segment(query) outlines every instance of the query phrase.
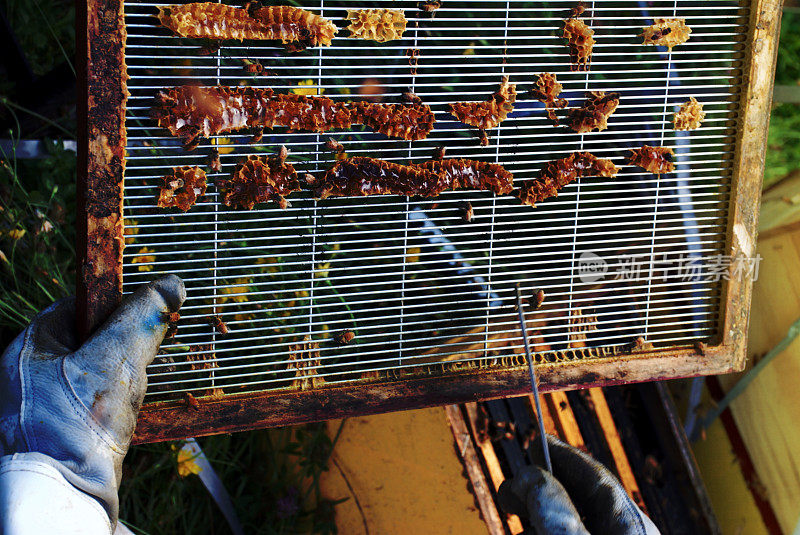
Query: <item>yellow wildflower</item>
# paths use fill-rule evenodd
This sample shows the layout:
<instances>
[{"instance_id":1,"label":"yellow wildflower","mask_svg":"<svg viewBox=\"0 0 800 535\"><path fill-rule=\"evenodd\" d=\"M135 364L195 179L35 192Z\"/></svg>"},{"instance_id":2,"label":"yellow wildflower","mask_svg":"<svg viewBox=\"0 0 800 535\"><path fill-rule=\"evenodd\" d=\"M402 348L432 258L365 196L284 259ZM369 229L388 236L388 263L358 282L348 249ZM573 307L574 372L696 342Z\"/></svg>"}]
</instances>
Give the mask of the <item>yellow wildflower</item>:
<instances>
[{"instance_id":1,"label":"yellow wildflower","mask_svg":"<svg viewBox=\"0 0 800 535\"><path fill-rule=\"evenodd\" d=\"M299 95L318 95L324 93L324 88L308 87L315 85L315 81L311 79L306 80L297 82L298 87L292 89L292 92Z\"/></svg>"},{"instance_id":2,"label":"yellow wildflower","mask_svg":"<svg viewBox=\"0 0 800 535\"><path fill-rule=\"evenodd\" d=\"M177 470L180 477L185 477L191 474L198 474L203 470L195 461L196 456L191 452L184 449L178 450L177 459Z\"/></svg>"},{"instance_id":3,"label":"yellow wildflower","mask_svg":"<svg viewBox=\"0 0 800 535\"><path fill-rule=\"evenodd\" d=\"M231 146L231 142L230 138L217 138L216 141L217 150L219 154L226 154L230 153L234 151L234 147Z\"/></svg>"},{"instance_id":4,"label":"yellow wildflower","mask_svg":"<svg viewBox=\"0 0 800 535\"><path fill-rule=\"evenodd\" d=\"M250 282L248 278L235 278L233 281L238 286L224 287L219 289L219 293L224 294L217 299L221 303L231 302L242 303L248 301L248 296L239 294L245 294L250 291L248 284Z\"/></svg>"},{"instance_id":5,"label":"yellow wildflower","mask_svg":"<svg viewBox=\"0 0 800 535\"><path fill-rule=\"evenodd\" d=\"M249 278L245 277L235 278L232 282L237 286L223 287L218 289L220 294L217 298L217 303L244 303L249 301L249 297L245 294L251 291L249 284L251 282ZM245 321L253 319L254 315L250 313L240 313L233 315L233 320L238 321Z\"/></svg>"},{"instance_id":6,"label":"yellow wildflower","mask_svg":"<svg viewBox=\"0 0 800 535\"><path fill-rule=\"evenodd\" d=\"M412 247L407 250L406 262L410 263L419 262L419 257L421 250L419 247Z\"/></svg>"},{"instance_id":7,"label":"yellow wildflower","mask_svg":"<svg viewBox=\"0 0 800 535\"><path fill-rule=\"evenodd\" d=\"M139 229L137 220L132 219L125 219L123 224L124 228L125 241L125 245L129 245L134 244L135 240L134 236L139 233Z\"/></svg>"},{"instance_id":8,"label":"yellow wildflower","mask_svg":"<svg viewBox=\"0 0 800 535\"><path fill-rule=\"evenodd\" d=\"M315 270L314 274L314 278L324 279L329 277L330 266L331 268L330 262L325 262L327 263L322 263L317 266L317 270Z\"/></svg>"},{"instance_id":9,"label":"yellow wildflower","mask_svg":"<svg viewBox=\"0 0 800 535\"><path fill-rule=\"evenodd\" d=\"M131 261L132 264L147 264L155 261L156 257L150 253L155 252L151 249L146 247L142 247L138 252L138 256L134 257ZM148 272L153 270L153 265L141 265L137 267L139 272Z\"/></svg>"},{"instance_id":10,"label":"yellow wildflower","mask_svg":"<svg viewBox=\"0 0 800 535\"><path fill-rule=\"evenodd\" d=\"M8 232L9 239L10 238L13 240L18 240L22 238L25 234L27 232L23 229L13 229Z\"/></svg>"}]
</instances>

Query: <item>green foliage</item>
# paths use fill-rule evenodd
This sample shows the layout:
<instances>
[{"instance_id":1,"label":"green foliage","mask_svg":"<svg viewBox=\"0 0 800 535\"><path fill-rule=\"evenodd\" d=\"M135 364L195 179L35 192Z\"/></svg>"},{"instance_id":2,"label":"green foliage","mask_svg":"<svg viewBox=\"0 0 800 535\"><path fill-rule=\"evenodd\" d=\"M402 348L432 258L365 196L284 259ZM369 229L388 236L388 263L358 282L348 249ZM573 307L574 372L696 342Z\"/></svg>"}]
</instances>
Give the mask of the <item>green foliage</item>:
<instances>
[{"instance_id":1,"label":"green foliage","mask_svg":"<svg viewBox=\"0 0 800 535\"><path fill-rule=\"evenodd\" d=\"M771 113L764 179L764 188L768 187L778 181L789 173L800 168L800 105L784 103L775 105ZM783 17L776 70L775 83L785 85L800 85L800 13L786 12Z\"/></svg>"},{"instance_id":2,"label":"green foliage","mask_svg":"<svg viewBox=\"0 0 800 535\"><path fill-rule=\"evenodd\" d=\"M39 160L17 160L14 153L0 155L0 342L4 346L25 326L36 313L57 299L73 293L75 282L75 253L74 249L76 156L74 152L66 151L60 143L48 142L49 157Z\"/></svg>"},{"instance_id":3,"label":"green foliage","mask_svg":"<svg viewBox=\"0 0 800 535\"><path fill-rule=\"evenodd\" d=\"M22 49L25 53L35 75L45 74L57 65L65 61L72 62L75 52L75 15L74 2L70 0L9 0L6 4L6 15Z\"/></svg>"},{"instance_id":4,"label":"green foliage","mask_svg":"<svg viewBox=\"0 0 800 535\"><path fill-rule=\"evenodd\" d=\"M782 18L779 47L776 69L776 73L775 84L800 84L800 13L790 12L785 12Z\"/></svg>"},{"instance_id":5,"label":"green foliage","mask_svg":"<svg viewBox=\"0 0 800 535\"><path fill-rule=\"evenodd\" d=\"M769 129L764 182L765 188L775 183L792 171L800 168L800 106L793 104L778 104L772 110Z\"/></svg>"},{"instance_id":6,"label":"green foliage","mask_svg":"<svg viewBox=\"0 0 800 535\"><path fill-rule=\"evenodd\" d=\"M323 424L310 424L303 426L208 437L198 441L229 493L245 532L249 534L337 533L333 514L336 503L320 497L318 485L320 475L326 468L334 445ZM196 475L179 476L177 470L177 452L179 444L158 444L133 447L125 460L123 483L120 494L122 518L136 534L229 533L226 521Z\"/></svg>"}]
</instances>

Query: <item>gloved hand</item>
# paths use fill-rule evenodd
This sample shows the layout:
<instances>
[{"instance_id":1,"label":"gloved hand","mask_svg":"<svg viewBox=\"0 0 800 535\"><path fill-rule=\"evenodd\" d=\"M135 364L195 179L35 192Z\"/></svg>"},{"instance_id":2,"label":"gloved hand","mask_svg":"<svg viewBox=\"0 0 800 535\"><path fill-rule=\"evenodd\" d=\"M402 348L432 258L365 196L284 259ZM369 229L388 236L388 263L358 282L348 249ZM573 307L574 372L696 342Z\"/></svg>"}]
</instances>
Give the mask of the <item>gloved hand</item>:
<instances>
[{"instance_id":1,"label":"gloved hand","mask_svg":"<svg viewBox=\"0 0 800 535\"><path fill-rule=\"evenodd\" d=\"M185 289L182 281L175 275L159 279L140 288L127 298L105 323L81 346L75 333L75 299L69 298L58 301L39 314L6 350L0 361L0 455L28 466L39 466L39 472L48 472L50 465L73 486L99 501L107 513L112 527L116 524L118 512L118 493L123 459L128 450L139 410L146 388L145 368L154 358L168 328L165 315L178 310L185 299Z\"/></svg>"},{"instance_id":2,"label":"gloved hand","mask_svg":"<svg viewBox=\"0 0 800 535\"><path fill-rule=\"evenodd\" d=\"M536 466L530 466L510 480L503 481L499 489L498 495L500 506L505 512L518 515L531 526L536 534L583 535L593 534L614 535L659 535L658 530L629 497L620 483L608 469L588 455L554 437L547 435L553 470L552 474Z\"/></svg>"}]
</instances>

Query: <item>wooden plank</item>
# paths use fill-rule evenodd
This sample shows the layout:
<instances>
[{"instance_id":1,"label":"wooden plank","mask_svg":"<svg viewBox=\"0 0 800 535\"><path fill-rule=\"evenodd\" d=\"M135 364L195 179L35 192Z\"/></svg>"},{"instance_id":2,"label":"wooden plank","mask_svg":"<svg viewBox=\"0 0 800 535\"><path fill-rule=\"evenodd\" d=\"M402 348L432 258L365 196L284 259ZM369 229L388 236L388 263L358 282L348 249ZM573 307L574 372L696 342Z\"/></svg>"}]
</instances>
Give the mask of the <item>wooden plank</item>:
<instances>
[{"instance_id":1,"label":"wooden plank","mask_svg":"<svg viewBox=\"0 0 800 535\"><path fill-rule=\"evenodd\" d=\"M546 433L564 439L559 436L555 422L545 399L545 395L540 394L540 403L542 410L542 415L541 415ZM537 416L536 411L536 404L533 395L529 395L530 406L533 414Z\"/></svg>"},{"instance_id":2,"label":"wooden plank","mask_svg":"<svg viewBox=\"0 0 800 535\"><path fill-rule=\"evenodd\" d=\"M729 408L721 413L720 417L709 427L703 430L703 435L693 446L693 452L697 456L700 469L708 486L711 499L725 533L745 525L749 528L746 531L760 534L783 535L782 530L756 471L752 458L749 454ZM723 397L724 393L717 378L708 378L706 384L711 403ZM734 465L738 470L730 470Z\"/></svg>"},{"instance_id":3,"label":"wooden plank","mask_svg":"<svg viewBox=\"0 0 800 535\"><path fill-rule=\"evenodd\" d=\"M76 5L77 27L77 69L78 90L77 97L78 139L77 220L76 250L78 261L76 315L79 335L84 338L118 306L122 296L123 206L123 180L125 165L126 132L124 118L128 93L124 53L126 34L122 0L79 0Z\"/></svg>"},{"instance_id":4,"label":"wooden plank","mask_svg":"<svg viewBox=\"0 0 800 535\"><path fill-rule=\"evenodd\" d=\"M611 413L601 388L589 388L589 394L594 406L594 411L597 417L613 459L619 479L626 491L642 510L646 512L646 507L623 446ZM586 446L565 392L555 392L545 395L549 402L542 402L542 412L546 414L544 421L546 432L558 437L572 445L586 451ZM558 406L558 424L553 418L549 411L552 406ZM529 396L532 410L535 414L535 407L533 397Z\"/></svg>"},{"instance_id":5,"label":"wooden plank","mask_svg":"<svg viewBox=\"0 0 800 535\"><path fill-rule=\"evenodd\" d=\"M695 524L704 527L708 533L716 535L723 533L712 505L710 498L685 431L683 420L676 407L666 381L640 385L637 389L643 400L659 442L665 455L677 469L672 473L684 489L687 502L693 514Z\"/></svg>"},{"instance_id":6,"label":"wooden plank","mask_svg":"<svg viewBox=\"0 0 800 535\"><path fill-rule=\"evenodd\" d=\"M569 444L586 452L586 446L574 415L570 406L565 392L559 391L553 392L545 396L549 411L553 417L555 427L558 431L557 435Z\"/></svg>"},{"instance_id":7,"label":"wooden plank","mask_svg":"<svg viewBox=\"0 0 800 535\"><path fill-rule=\"evenodd\" d=\"M498 489L500 485L505 479L503 472L498 459L490 441L481 440L478 434L478 422L479 418L477 404L475 403L464 403L467 416L467 420L470 424L471 436L483 455L484 461L491 481L495 489Z\"/></svg>"},{"instance_id":8,"label":"wooden plank","mask_svg":"<svg viewBox=\"0 0 800 535\"><path fill-rule=\"evenodd\" d=\"M772 186L763 193L759 225L759 233L761 239L789 229L787 227L800 223L800 170L791 173Z\"/></svg>"},{"instance_id":9,"label":"wooden plank","mask_svg":"<svg viewBox=\"0 0 800 535\"><path fill-rule=\"evenodd\" d=\"M458 450L466 468L468 476L472 484L472 489L477 499L484 520L491 535L504 535L505 531L491 491L486 481L473 443L468 428L458 405L447 405L445 409Z\"/></svg>"},{"instance_id":10,"label":"wooden plank","mask_svg":"<svg viewBox=\"0 0 800 535\"><path fill-rule=\"evenodd\" d=\"M646 514L647 512L646 505L643 500L641 492L629 462L608 404L601 388L593 388L588 391L594 407L594 412L598 419L616 467L616 471L623 486L628 494Z\"/></svg>"},{"instance_id":11,"label":"wooden plank","mask_svg":"<svg viewBox=\"0 0 800 535\"><path fill-rule=\"evenodd\" d=\"M778 519L783 533L792 533L800 516L800 471L790 468L800 466L800 428L797 424L800 419L800 391L797 387L797 378L800 374L800 339L798 339L764 369L731 405L732 414L753 464L754 472L762 484L757 489L769 503ZM762 258L759 277L755 285L748 352L754 360L774 347L786 334L788 328L800 315L800 228L759 240L758 251ZM732 376L719 378L724 390L729 389L739 378Z\"/></svg>"},{"instance_id":12,"label":"wooden plank","mask_svg":"<svg viewBox=\"0 0 800 535\"><path fill-rule=\"evenodd\" d=\"M705 439L696 441L692 446L700 471L708 490L709 496L719 523L722 534L773 535L783 535L781 531L770 533L763 521L762 515L756 504L738 465L739 461L733 451L733 447L727 436L722 421L718 420L707 429Z\"/></svg>"},{"instance_id":13,"label":"wooden plank","mask_svg":"<svg viewBox=\"0 0 800 535\"><path fill-rule=\"evenodd\" d=\"M744 71L743 89L740 99L739 120L732 177L731 214L728 224L725 253L732 257L753 257L756 253L756 235L768 129L783 0L751 0L750 5L750 14ZM753 279L746 269L730 277L723 286L723 308L720 328L721 340L711 343L716 347L725 348L734 369L741 370L745 367L749 315Z\"/></svg>"},{"instance_id":14,"label":"wooden plank","mask_svg":"<svg viewBox=\"0 0 800 535\"><path fill-rule=\"evenodd\" d=\"M505 479L500 463L493 446L490 441L482 441L478 436L478 408L476 403L465 403L464 407L472 438L479 450L490 479L495 491L499 490L500 485ZM514 515L506 515L506 524L513 535L516 535L524 531L522 524L518 516Z\"/></svg>"}]
</instances>

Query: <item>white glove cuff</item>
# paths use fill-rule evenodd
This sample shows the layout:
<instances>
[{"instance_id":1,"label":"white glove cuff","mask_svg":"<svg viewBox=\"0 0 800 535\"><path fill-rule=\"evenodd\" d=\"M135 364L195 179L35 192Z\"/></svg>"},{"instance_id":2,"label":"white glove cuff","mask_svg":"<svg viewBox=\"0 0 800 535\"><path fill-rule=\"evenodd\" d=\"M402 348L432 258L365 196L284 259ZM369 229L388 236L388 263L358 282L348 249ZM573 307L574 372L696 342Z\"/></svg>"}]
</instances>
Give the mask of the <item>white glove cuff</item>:
<instances>
[{"instance_id":1,"label":"white glove cuff","mask_svg":"<svg viewBox=\"0 0 800 535\"><path fill-rule=\"evenodd\" d=\"M660 535L660 531L650 518L641 511L638 506L635 506L640 517L644 525L645 531L645 535Z\"/></svg>"},{"instance_id":2,"label":"white glove cuff","mask_svg":"<svg viewBox=\"0 0 800 535\"><path fill-rule=\"evenodd\" d=\"M0 509L3 513L0 523L0 533L7 535L35 535L43 533L98 535L111 535L112 529L107 513L100 502L71 485L47 457L37 453L23 453L0 457Z\"/></svg>"}]
</instances>

